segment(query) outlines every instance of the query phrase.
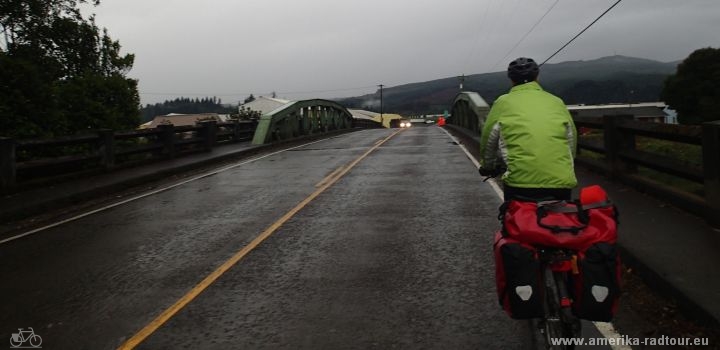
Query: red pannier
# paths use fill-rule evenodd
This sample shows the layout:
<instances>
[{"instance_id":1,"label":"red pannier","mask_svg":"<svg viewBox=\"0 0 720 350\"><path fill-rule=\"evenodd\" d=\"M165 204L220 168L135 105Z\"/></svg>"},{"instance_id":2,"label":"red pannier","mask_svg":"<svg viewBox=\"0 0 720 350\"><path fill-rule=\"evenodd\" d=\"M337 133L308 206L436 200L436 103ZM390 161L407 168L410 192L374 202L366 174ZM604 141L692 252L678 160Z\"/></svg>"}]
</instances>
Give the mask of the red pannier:
<instances>
[{"instance_id":1,"label":"red pannier","mask_svg":"<svg viewBox=\"0 0 720 350\"><path fill-rule=\"evenodd\" d=\"M573 202L559 201L550 201L540 202L512 200L502 205L500 218L503 226L503 235L521 242L535 246L563 248L580 251L584 251L592 245L599 242L615 243L617 239L617 212L615 206L608 201L586 204L582 204L578 201Z\"/></svg>"},{"instance_id":2,"label":"red pannier","mask_svg":"<svg viewBox=\"0 0 720 350\"><path fill-rule=\"evenodd\" d=\"M498 296L503 309L513 318L527 318L542 317L542 304L540 282L540 266L536 249L551 247L568 249L577 252L577 269L570 276L569 284L573 299L572 308L577 317L595 321L609 321L615 312L620 294L620 260L615 245L617 238L617 212L615 206L606 200L590 203L558 201L538 202L512 200L503 204L500 210L502 229L495 237L496 280ZM524 299L531 290L531 297Z\"/></svg>"}]
</instances>

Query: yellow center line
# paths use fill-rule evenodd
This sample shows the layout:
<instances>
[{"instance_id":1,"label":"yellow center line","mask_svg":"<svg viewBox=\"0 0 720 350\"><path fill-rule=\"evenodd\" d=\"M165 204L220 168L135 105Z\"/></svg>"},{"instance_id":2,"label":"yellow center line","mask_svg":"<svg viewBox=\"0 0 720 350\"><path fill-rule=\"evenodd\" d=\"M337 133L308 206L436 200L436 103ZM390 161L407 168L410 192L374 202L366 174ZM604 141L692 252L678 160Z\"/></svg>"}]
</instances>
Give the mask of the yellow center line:
<instances>
[{"instance_id":1,"label":"yellow center line","mask_svg":"<svg viewBox=\"0 0 720 350\"><path fill-rule=\"evenodd\" d=\"M319 187L323 185L328 181L332 179L338 173L344 169L344 166L341 166L333 171L332 173L327 176L314 186L317 187Z\"/></svg>"},{"instance_id":2,"label":"yellow center line","mask_svg":"<svg viewBox=\"0 0 720 350\"><path fill-rule=\"evenodd\" d=\"M341 178L350 170L362 160L381 145L397 134L398 130L384 139L377 143L371 148L345 168L336 176L320 187L274 223L267 228L258 236L196 285L187 293L119 347L118 349L133 349L146 339L194 299L245 256L255 248L304 207Z\"/></svg>"}]
</instances>

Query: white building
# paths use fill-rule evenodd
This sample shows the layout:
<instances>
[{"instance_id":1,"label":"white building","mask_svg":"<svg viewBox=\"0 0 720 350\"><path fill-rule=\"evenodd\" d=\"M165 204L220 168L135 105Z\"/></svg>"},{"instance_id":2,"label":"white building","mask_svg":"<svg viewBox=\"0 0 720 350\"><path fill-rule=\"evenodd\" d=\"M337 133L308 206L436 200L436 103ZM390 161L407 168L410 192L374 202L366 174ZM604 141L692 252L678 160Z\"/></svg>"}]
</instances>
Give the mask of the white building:
<instances>
[{"instance_id":1,"label":"white building","mask_svg":"<svg viewBox=\"0 0 720 350\"><path fill-rule=\"evenodd\" d=\"M375 112L365 110L353 109L348 109L354 119L362 119L373 120L378 117L379 117L380 114Z\"/></svg>"},{"instance_id":2,"label":"white building","mask_svg":"<svg viewBox=\"0 0 720 350\"><path fill-rule=\"evenodd\" d=\"M571 114L576 117L601 117L605 115L634 115L636 120L649 121L662 123L677 124L677 117L675 111L671 110L664 102L642 102L644 103L620 104L586 105L568 105L567 107Z\"/></svg>"},{"instance_id":3,"label":"white building","mask_svg":"<svg viewBox=\"0 0 720 350\"><path fill-rule=\"evenodd\" d=\"M239 106L239 112L243 109L248 109L254 111L259 111L263 115L268 113L282 106L291 102L292 101L282 99L262 96L258 96L256 99L250 102L243 104Z\"/></svg>"}]
</instances>

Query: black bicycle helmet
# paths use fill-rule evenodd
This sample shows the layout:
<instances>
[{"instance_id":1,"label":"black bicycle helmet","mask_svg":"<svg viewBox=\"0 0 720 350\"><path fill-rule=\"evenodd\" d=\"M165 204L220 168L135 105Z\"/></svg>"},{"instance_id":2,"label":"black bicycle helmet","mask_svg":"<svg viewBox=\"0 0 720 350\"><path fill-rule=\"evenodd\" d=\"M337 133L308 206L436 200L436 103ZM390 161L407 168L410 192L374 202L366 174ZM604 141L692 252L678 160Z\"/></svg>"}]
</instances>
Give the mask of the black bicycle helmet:
<instances>
[{"instance_id":1,"label":"black bicycle helmet","mask_svg":"<svg viewBox=\"0 0 720 350\"><path fill-rule=\"evenodd\" d=\"M513 82L517 84L521 84L533 81L536 79L539 73L539 68L535 61L530 58L520 57L510 63L508 67L508 76Z\"/></svg>"}]
</instances>

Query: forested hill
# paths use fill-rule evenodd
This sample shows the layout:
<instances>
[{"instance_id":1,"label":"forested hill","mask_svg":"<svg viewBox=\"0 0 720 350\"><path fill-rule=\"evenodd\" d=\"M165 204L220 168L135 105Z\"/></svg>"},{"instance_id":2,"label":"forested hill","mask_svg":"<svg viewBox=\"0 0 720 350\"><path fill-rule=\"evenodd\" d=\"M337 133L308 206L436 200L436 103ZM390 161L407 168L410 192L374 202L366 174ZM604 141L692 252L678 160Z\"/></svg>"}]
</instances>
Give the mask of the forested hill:
<instances>
[{"instance_id":1,"label":"forested hill","mask_svg":"<svg viewBox=\"0 0 720 350\"><path fill-rule=\"evenodd\" d=\"M554 64L547 64L541 67L539 80L543 88L561 97L568 104L590 104L658 101L666 76L675 73L678 62L666 63L645 59L622 56L610 56L594 60L582 61L571 61ZM383 108L385 112L409 115L440 113L449 109L452 102L459 91L459 81L456 77L391 87L383 89ZM464 90L478 92L489 104L500 95L507 92L510 87L510 83L504 71L491 73L469 75L465 77ZM359 108L379 111L379 91L374 94L337 100L348 108Z\"/></svg>"}]
</instances>

